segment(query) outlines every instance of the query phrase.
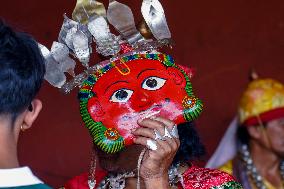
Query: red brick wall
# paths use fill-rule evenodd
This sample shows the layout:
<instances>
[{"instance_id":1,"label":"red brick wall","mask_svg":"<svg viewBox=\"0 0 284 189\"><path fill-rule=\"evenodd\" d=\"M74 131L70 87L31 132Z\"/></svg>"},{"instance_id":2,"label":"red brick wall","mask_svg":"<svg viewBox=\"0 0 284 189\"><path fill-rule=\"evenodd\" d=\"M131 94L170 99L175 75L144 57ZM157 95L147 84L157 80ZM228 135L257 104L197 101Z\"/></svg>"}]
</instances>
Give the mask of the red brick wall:
<instances>
[{"instance_id":1,"label":"red brick wall","mask_svg":"<svg viewBox=\"0 0 284 189\"><path fill-rule=\"evenodd\" d=\"M176 44L171 52L179 63L197 68L197 74L193 80L193 84L196 94L204 101L205 109L197 123L202 138L207 147L209 156L212 153L230 121L235 114L241 92L245 88L249 69L253 67L264 77L273 77L284 82L284 76L283 72L284 66L284 2L280 0L268 1L261 0L237 1L219 0L215 1L207 0L195 0L171 1L161 0L164 6L169 24ZM21 136L19 150L20 161L24 165L30 165L37 174L45 181L55 187L62 185L67 179L88 169L91 142L88 133L84 128L79 114L75 91L70 95L63 95L56 89L45 83L39 95L43 102L43 110L33 128L27 131ZM42 43L50 47L53 41L56 40L62 23L62 15L66 12L69 17L75 4L75 0L57 0L41 1L29 0L21 1L2 1L0 7L0 16L12 25L33 35ZM130 5L138 17L141 1L129 1Z\"/></svg>"}]
</instances>

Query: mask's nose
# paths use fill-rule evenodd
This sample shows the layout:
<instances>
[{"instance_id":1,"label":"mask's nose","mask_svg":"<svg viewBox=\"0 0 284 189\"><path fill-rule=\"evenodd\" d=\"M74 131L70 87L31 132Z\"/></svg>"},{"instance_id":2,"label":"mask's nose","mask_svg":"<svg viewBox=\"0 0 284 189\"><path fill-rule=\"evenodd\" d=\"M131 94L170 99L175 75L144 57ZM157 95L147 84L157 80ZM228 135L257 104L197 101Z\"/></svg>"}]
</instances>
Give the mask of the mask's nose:
<instances>
[{"instance_id":1,"label":"mask's nose","mask_svg":"<svg viewBox=\"0 0 284 189\"><path fill-rule=\"evenodd\" d=\"M141 90L137 90L139 91L135 91L134 98L132 104L132 108L136 111L141 112L139 111L143 111L151 107L152 103L152 101L149 95L145 92Z\"/></svg>"}]
</instances>

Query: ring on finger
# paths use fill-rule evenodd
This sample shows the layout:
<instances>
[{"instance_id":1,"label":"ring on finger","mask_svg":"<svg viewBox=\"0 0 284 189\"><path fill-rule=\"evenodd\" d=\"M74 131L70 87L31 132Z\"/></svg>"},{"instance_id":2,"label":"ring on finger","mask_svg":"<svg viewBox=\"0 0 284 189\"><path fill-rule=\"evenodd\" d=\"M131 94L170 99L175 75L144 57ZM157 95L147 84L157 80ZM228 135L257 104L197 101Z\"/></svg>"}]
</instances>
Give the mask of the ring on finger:
<instances>
[{"instance_id":1,"label":"ring on finger","mask_svg":"<svg viewBox=\"0 0 284 189\"><path fill-rule=\"evenodd\" d=\"M173 138L170 132L166 126L164 129L164 134L163 138L166 139L166 137L170 138L171 140Z\"/></svg>"},{"instance_id":2,"label":"ring on finger","mask_svg":"<svg viewBox=\"0 0 284 189\"><path fill-rule=\"evenodd\" d=\"M156 141L149 139L146 141L146 144L149 149L154 151L157 150L158 146L157 148L157 144Z\"/></svg>"},{"instance_id":3,"label":"ring on finger","mask_svg":"<svg viewBox=\"0 0 284 189\"><path fill-rule=\"evenodd\" d=\"M178 140L179 136L177 126L176 124L175 124L170 133L172 137L177 138Z\"/></svg>"},{"instance_id":4,"label":"ring on finger","mask_svg":"<svg viewBox=\"0 0 284 189\"><path fill-rule=\"evenodd\" d=\"M161 136L161 135L155 128L154 132L155 136L155 140L161 139L159 140L164 140L163 136Z\"/></svg>"}]
</instances>

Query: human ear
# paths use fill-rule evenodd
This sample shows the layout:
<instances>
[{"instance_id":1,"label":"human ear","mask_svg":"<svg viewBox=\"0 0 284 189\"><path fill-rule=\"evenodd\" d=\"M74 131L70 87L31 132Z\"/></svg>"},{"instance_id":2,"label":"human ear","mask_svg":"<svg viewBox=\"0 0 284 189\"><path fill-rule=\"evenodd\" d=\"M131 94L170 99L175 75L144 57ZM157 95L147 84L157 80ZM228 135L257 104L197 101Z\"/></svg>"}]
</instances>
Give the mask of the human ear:
<instances>
[{"instance_id":1,"label":"human ear","mask_svg":"<svg viewBox=\"0 0 284 189\"><path fill-rule=\"evenodd\" d=\"M256 139L260 139L262 135L262 131L263 132L261 127L259 126L248 126L247 128L248 132L251 137L251 138Z\"/></svg>"},{"instance_id":2,"label":"human ear","mask_svg":"<svg viewBox=\"0 0 284 189\"><path fill-rule=\"evenodd\" d=\"M25 114L23 119L23 123L21 127L25 130L30 128L38 116L42 108L42 102L38 99L34 99L31 103L28 109Z\"/></svg>"},{"instance_id":3,"label":"human ear","mask_svg":"<svg viewBox=\"0 0 284 189\"><path fill-rule=\"evenodd\" d=\"M170 75L171 79L175 82L176 85L181 85L181 87L185 87L186 86L186 82L185 77L181 71L176 68L172 67L169 67L167 70L169 75Z\"/></svg>"},{"instance_id":4,"label":"human ear","mask_svg":"<svg viewBox=\"0 0 284 189\"><path fill-rule=\"evenodd\" d=\"M88 111L91 116L94 120L95 121L100 122L102 118L102 116L106 113L103 110L103 109L98 99L96 98L98 97L93 97L88 100L87 108L88 106Z\"/></svg>"}]
</instances>

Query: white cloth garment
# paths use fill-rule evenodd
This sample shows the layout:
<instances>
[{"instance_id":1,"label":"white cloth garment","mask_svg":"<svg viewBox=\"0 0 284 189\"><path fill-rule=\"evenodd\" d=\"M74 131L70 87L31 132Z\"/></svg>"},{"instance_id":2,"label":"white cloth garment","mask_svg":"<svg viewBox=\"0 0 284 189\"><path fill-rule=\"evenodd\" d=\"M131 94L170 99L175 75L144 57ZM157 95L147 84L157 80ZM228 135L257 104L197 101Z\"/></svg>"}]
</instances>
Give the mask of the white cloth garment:
<instances>
[{"instance_id":1,"label":"white cloth garment","mask_svg":"<svg viewBox=\"0 0 284 189\"><path fill-rule=\"evenodd\" d=\"M237 134L238 120L237 115L232 121L229 126L217 148L209 160L206 165L207 168L217 168L221 166L227 162L228 161L234 158L237 153Z\"/></svg>"},{"instance_id":2,"label":"white cloth garment","mask_svg":"<svg viewBox=\"0 0 284 189\"><path fill-rule=\"evenodd\" d=\"M25 186L38 184L42 184L43 182L36 177L32 172L29 167L20 167L22 168L4 169L0 169L0 188L3 187L12 187Z\"/></svg>"}]
</instances>

